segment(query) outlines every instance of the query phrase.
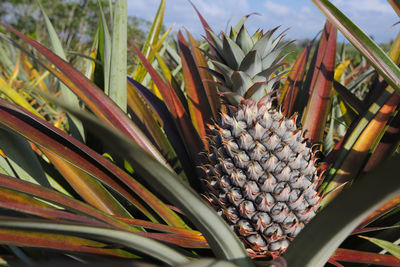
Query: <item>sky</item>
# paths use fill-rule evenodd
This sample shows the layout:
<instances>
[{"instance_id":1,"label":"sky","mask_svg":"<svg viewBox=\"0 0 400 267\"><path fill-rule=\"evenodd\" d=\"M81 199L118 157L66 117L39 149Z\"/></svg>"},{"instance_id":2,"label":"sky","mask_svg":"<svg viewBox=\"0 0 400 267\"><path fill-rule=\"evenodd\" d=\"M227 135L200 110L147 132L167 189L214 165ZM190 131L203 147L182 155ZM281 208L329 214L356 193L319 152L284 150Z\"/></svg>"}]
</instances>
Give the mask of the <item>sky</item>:
<instances>
[{"instance_id":1,"label":"sky","mask_svg":"<svg viewBox=\"0 0 400 267\"><path fill-rule=\"evenodd\" d=\"M297 40L307 38L311 39L322 29L325 19L323 15L310 0L192 0L201 13L215 32L225 31L229 27L236 24L243 16L255 12L260 15L252 15L245 24L251 34L259 28L266 30L281 25L282 30L288 28L287 38ZM387 42L395 38L400 29L400 24L392 27L400 19L386 0L332 0L331 2L377 42ZM187 28L197 39L204 34L200 21L188 0L166 0L166 8L164 18L164 25L168 28L175 24L174 31ZM151 21L157 11L160 0L128 0L128 14ZM338 38L343 41L343 36Z\"/></svg>"}]
</instances>

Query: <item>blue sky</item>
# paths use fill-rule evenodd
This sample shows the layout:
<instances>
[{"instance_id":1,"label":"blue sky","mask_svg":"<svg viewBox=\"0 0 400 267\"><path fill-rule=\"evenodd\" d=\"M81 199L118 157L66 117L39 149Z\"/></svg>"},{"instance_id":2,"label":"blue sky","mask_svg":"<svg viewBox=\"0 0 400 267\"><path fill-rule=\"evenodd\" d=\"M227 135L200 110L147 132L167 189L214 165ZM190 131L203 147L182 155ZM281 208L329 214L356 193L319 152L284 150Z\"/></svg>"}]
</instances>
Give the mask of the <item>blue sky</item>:
<instances>
[{"instance_id":1,"label":"blue sky","mask_svg":"<svg viewBox=\"0 0 400 267\"><path fill-rule=\"evenodd\" d=\"M214 31L219 32L226 29L227 25L234 25L245 15L254 12L260 13L260 16L254 15L249 18L246 24L250 32L254 32L257 28L268 29L281 25L283 29L290 28L287 34L288 39L313 38L323 26L325 20L323 15L314 5L310 0L192 0L192 1L210 24ZM386 0L332 0L333 5L334 4L368 34L374 37L377 42L386 42L395 38L400 29L400 24L391 28L391 26L400 20ZM174 30L186 28L197 37L204 33L195 12L187 0L167 0L164 20L164 24L168 27L175 25ZM137 16L151 21L157 10L160 0L128 0L128 14Z\"/></svg>"}]
</instances>

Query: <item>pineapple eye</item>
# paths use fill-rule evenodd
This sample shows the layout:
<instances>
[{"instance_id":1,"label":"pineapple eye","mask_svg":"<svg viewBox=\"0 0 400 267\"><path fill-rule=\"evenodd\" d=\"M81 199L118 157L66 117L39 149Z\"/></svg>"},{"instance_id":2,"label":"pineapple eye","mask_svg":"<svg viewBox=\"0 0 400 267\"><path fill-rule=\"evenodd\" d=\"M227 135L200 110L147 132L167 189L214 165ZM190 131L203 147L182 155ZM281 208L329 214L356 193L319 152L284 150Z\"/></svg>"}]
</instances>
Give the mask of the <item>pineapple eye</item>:
<instances>
[{"instance_id":1,"label":"pineapple eye","mask_svg":"<svg viewBox=\"0 0 400 267\"><path fill-rule=\"evenodd\" d=\"M280 182L282 183L277 184L275 188L273 193L275 194L273 195L279 195L284 189L286 185L286 183L284 182Z\"/></svg>"}]
</instances>

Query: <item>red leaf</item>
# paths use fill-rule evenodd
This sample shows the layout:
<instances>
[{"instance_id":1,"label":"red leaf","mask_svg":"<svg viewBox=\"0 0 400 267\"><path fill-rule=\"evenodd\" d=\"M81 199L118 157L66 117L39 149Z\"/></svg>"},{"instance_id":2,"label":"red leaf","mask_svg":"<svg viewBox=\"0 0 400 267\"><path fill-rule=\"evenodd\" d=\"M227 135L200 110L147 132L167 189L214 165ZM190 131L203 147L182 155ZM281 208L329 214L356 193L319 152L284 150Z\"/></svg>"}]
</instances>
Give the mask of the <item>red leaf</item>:
<instances>
[{"instance_id":1,"label":"red leaf","mask_svg":"<svg viewBox=\"0 0 400 267\"><path fill-rule=\"evenodd\" d=\"M180 30L178 36L178 41L179 49L182 65L182 70L185 86L186 91L188 99L189 109L192 120L195 124L200 137L206 145L205 139L206 135L206 124L211 122L211 111L207 99L202 81L199 72L199 68L197 67L191 52Z\"/></svg>"},{"instance_id":2,"label":"red leaf","mask_svg":"<svg viewBox=\"0 0 400 267\"><path fill-rule=\"evenodd\" d=\"M174 91L171 85L168 81L165 84L160 76L136 46L132 43L131 43L138 56L149 73L161 93L163 98L165 101L168 108L174 117L177 121L182 131L185 140L195 162L199 164L199 153L204 151L204 145L196 131L190 119L178 97Z\"/></svg>"},{"instance_id":3,"label":"red leaf","mask_svg":"<svg viewBox=\"0 0 400 267\"><path fill-rule=\"evenodd\" d=\"M348 249L338 248L332 256L331 258L337 261L341 261L359 263L379 265L388 266L400 266L400 260L394 256L374 253L358 251Z\"/></svg>"},{"instance_id":4,"label":"red leaf","mask_svg":"<svg viewBox=\"0 0 400 267\"><path fill-rule=\"evenodd\" d=\"M42 45L9 26L0 22L0 24L21 38L26 41L36 49L57 67L62 71L60 72L42 63L46 67L55 75L65 83L73 92L79 96L96 115L109 125L114 128L121 131L146 151L165 165L167 165L165 160L141 131L129 118L109 97L84 75L74 68L67 62Z\"/></svg>"},{"instance_id":5,"label":"red leaf","mask_svg":"<svg viewBox=\"0 0 400 267\"><path fill-rule=\"evenodd\" d=\"M25 231L2 229L0 229L0 243L10 245L34 247L56 249L64 251L69 251L89 253L115 256L129 258L133 255L122 250L105 248L106 246L104 243L66 235L45 233L36 233Z\"/></svg>"},{"instance_id":6,"label":"red leaf","mask_svg":"<svg viewBox=\"0 0 400 267\"><path fill-rule=\"evenodd\" d=\"M391 211L400 205L400 195L397 196L384 204L372 213L362 221L358 227L362 228L384 215Z\"/></svg>"},{"instance_id":7,"label":"red leaf","mask_svg":"<svg viewBox=\"0 0 400 267\"><path fill-rule=\"evenodd\" d=\"M64 195L58 192L35 184L28 182L4 175L0 174L0 187L5 188L30 195L48 201L52 202L52 203L66 208L71 211L78 212L86 216L89 216L96 219L118 228L119 229L124 229L130 231L134 230L126 224L88 205L70 197Z\"/></svg>"},{"instance_id":8,"label":"red leaf","mask_svg":"<svg viewBox=\"0 0 400 267\"><path fill-rule=\"evenodd\" d=\"M302 85L302 83L305 73L308 58L313 42L312 40L304 49L301 53L297 58L292 68L284 85L283 92L287 91L286 92L283 102L283 112L286 117L290 117L293 113L294 104L298 91Z\"/></svg>"},{"instance_id":9,"label":"red leaf","mask_svg":"<svg viewBox=\"0 0 400 267\"><path fill-rule=\"evenodd\" d=\"M23 109L0 98L0 122L22 135L34 143L58 155L79 168L90 174L101 182L109 186L118 192L138 208L148 217L155 220L151 213L135 198L122 186L116 180L121 181L141 198L168 223L175 226L186 227L181 219L153 194L129 175L108 160L91 149L47 122L29 113Z\"/></svg>"},{"instance_id":10,"label":"red leaf","mask_svg":"<svg viewBox=\"0 0 400 267\"><path fill-rule=\"evenodd\" d=\"M322 35L318 51L318 54L316 62L316 67L310 89L310 94L311 96L303 116L303 128L307 130L306 137L310 139L313 142L318 142L322 141L325 125L330 106L334 73L336 52L336 36L337 32L333 25L327 21Z\"/></svg>"}]
</instances>

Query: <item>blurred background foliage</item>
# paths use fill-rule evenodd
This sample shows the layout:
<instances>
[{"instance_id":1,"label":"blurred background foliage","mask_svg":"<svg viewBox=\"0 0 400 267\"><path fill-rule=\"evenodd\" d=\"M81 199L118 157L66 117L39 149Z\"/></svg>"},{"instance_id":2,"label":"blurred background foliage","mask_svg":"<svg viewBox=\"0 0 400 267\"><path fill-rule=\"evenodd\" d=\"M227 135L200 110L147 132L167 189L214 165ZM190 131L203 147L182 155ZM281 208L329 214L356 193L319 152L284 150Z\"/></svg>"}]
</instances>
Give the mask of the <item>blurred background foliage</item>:
<instances>
[{"instance_id":1,"label":"blurred background foliage","mask_svg":"<svg viewBox=\"0 0 400 267\"><path fill-rule=\"evenodd\" d=\"M109 0L59 0L55 1L51 0L44 0L40 2L46 9L47 14L57 32L64 49L67 52L75 52L67 54L72 63L76 57L75 53L86 53L90 48L99 24L99 2L102 4L105 17L109 21L110 15ZM38 41L47 47L51 45L48 37L44 19L36 2L31 0L10 0L0 2L0 21L4 23L8 24L17 29L22 29L23 33L32 38ZM129 40L139 47L143 47L147 35L151 27L151 22L135 16L128 16L128 32ZM132 48L128 47L128 65L135 64L136 58ZM163 26L160 32L165 32L165 27ZM111 22L107 21L108 25Z\"/></svg>"}]
</instances>

